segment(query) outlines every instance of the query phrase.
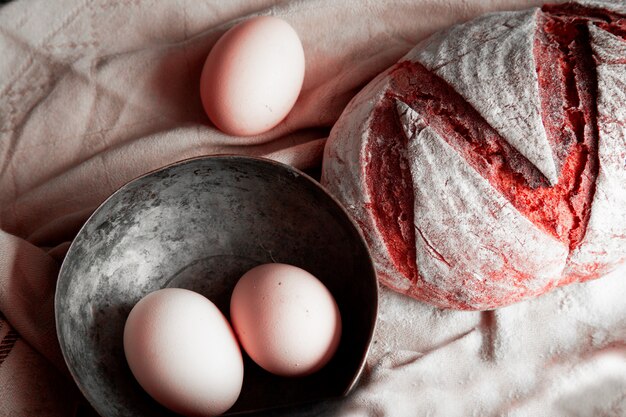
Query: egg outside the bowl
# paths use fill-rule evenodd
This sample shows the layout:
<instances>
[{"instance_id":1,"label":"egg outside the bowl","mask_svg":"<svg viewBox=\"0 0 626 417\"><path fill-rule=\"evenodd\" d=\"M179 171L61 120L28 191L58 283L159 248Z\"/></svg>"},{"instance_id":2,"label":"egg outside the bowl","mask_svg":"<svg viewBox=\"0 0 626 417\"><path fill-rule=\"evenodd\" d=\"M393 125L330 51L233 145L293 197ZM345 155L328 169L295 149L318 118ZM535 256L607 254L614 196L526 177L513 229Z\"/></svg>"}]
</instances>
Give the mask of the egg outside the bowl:
<instances>
[{"instance_id":1,"label":"egg outside the bowl","mask_svg":"<svg viewBox=\"0 0 626 417\"><path fill-rule=\"evenodd\" d=\"M303 48L297 33L286 21L272 16L259 16L240 23L229 30L220 38L209 53L202 71L200 85L200 94L204 108L211 121L222 131L231 135L246 136L260 134L273 128L285 118L295 104L303 84L305 69L305 60Z\"/></svg>"}]
</instances>

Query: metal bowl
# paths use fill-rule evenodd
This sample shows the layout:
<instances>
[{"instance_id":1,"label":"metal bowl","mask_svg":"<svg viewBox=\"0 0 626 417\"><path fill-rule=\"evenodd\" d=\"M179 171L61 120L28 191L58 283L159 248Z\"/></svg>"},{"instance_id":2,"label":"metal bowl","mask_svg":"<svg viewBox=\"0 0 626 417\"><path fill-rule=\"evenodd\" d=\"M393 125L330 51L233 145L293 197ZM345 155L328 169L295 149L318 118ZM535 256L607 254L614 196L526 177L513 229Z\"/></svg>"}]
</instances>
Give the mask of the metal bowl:
<instances>
[{"instance_id":1,"label":"metal bowl","mask_svg":"<svg viewBox=\"0 0 626 417\"><path fill-rule=\"evenodd\" d=\"M131 374L124 355L122 337L126 317L136 302L150 292L167 287L187 288L199 292L213 301L228 318L230 295L239 277L255 265L272 262L293 264L311 272L327 286L337 301L343 321L343 335L336 355L322 371L304 378L283 378L267 373L245 356L242 394L229 413L243 413L301 404L347 394L354 386L364 365L376 320L378 290L374 269L363 237L344 209L314 180L292 167L264 159L233 156L211 156L184 161L145 175L123 186L98 208L83 227L72 244L60 271L55 298L57 333L66 362L77 384L96 411L104 417L131 416L175 416L145 393Z\"/></svg>"}]
</instances>

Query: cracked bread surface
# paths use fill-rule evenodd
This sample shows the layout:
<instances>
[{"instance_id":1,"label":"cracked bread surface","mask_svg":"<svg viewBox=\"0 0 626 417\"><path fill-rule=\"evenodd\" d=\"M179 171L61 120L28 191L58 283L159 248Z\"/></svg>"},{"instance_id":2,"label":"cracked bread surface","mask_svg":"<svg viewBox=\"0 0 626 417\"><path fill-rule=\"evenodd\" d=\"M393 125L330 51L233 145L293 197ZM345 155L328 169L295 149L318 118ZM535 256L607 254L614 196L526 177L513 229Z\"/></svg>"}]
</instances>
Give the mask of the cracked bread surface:
<instances>
[{"instance_id":1,"label":"cracked bread surface","mask_svg":"<svg viewBox=\"0 0 626 417\"><path fill-rule=\"evenodd\" d=\"M572 3L515 12L495 13L443 31L419 44L397 64L378 77L352 101L332 131L326 149L322 181L343 202L364 231L373 253L381 282L412 297L443 307L480 310L498 307L541 294L557 286L599 277L623 261L626 255L626 196L625 185L626 123L626 20L618 6L596 1L591 6Z\"/></svg>"}]
</instances>

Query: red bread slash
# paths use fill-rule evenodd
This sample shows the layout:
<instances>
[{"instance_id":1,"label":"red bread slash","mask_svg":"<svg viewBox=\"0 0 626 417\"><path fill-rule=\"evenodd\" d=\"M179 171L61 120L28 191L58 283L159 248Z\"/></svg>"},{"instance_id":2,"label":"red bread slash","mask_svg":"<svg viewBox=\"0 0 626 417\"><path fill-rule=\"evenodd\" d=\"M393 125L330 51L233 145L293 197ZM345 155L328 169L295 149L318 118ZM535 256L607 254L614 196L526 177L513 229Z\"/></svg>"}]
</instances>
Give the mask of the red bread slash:
<instances>
[{"instance_id":1,"label":"red bread slash","mask_svg":"<svg viewBox=\"0 0 626 417\"><path fill-rule=\"evenodd\" d=\"M626 260L626 6L621 2L586 1L523 11L491 14L441 32L419 44L397 64L378 77L354 98L332 131L326 147L322 182L342 201L360 225L370 245L381 282L396 290L441 307L478 310L494 308L539 295L561 285L598 278Z\"/></svg>"}]
</instances>

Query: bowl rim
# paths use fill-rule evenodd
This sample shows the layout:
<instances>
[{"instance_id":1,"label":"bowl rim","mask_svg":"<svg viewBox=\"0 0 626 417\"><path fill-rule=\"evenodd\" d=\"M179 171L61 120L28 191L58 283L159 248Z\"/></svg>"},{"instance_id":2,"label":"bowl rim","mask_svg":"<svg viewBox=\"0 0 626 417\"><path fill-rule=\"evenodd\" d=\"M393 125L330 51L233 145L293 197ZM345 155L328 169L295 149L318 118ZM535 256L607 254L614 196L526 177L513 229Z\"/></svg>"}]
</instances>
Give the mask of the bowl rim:
<instances>
[{"instance_id":1,"label":"bowl rim","mask_svg":"<svg viewBox=\"0 0 626 417\"><path fill-rule=\"evenodd\" d=\"M186 158L149 171L130 179L120 186L98 205L83 223L71 242L60 266L55 285L54 306L55 329L65 365L72 377L73 381L81 393L95 409L94 401L91 395L79 381L67 358L66 350L61 339L59 315L59 290L60 279L67 267L66 261L74 246L78 237L88 225L92 219L108 202L114 198L133 182L164 170L198 160L216 159L233 160L253 160L271 165L275 168L286 170L296 177L302 176L312 185L317 188L333 202L345 216L356 232L367 256L370 273L374 278L375 304L372 308L373 323L367 336L367 348L360 363L357 371L351 380L349 385L345 388L340 397L345 397L356 387L364 370L372 345L372 341L378 325L378 317L380 290L380 286L370 248L361 229L341 202L318 181L299 169L288 164L264 157L232 154L210 154Z\"/></svg>"}]
</instances>

